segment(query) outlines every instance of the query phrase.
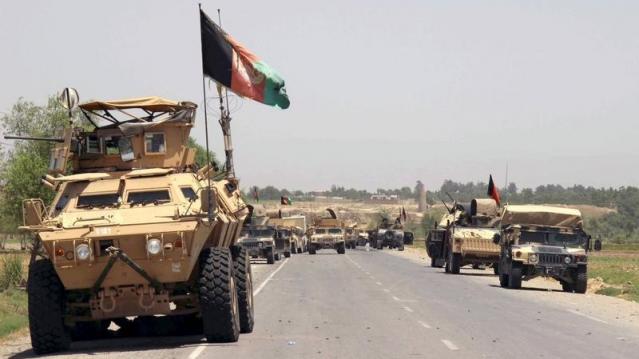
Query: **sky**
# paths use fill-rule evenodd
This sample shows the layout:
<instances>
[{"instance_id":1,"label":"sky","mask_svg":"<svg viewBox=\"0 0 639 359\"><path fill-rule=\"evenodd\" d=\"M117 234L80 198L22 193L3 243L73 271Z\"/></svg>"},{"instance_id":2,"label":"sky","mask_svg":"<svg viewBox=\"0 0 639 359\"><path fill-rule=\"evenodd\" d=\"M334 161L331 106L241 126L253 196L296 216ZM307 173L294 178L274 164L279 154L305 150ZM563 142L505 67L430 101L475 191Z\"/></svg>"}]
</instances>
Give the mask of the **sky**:
<instances>
[{"instance_id":1,"label":"sky","mask_svg":"<svg viewBox=\"0 0 639 359\"><path fill-rule=\"evenodd\" d=\"M639 147L637 122L639 109L639 1L425 1L332 1L271 0L267 1L202 1L202 7L215 20L220 7L224 29L283 75L292 104L286 111L245 99L231 98L236 172L243 186L268 184L291 189L322 190L334 184L365 189L411 187L420 179L428 189L439 188L444 179L486 182L490 173L503 185L508 165L508 180L523 188L546 184L608 186L639 185ZM43 105L47 97L68 86L78 89L81 99L114 99L154 95L201 104L194 135L204 145L204 126L199 21L196 1L0 1L0 112L7 112L19 97ZM222 136L215 116L217 104L209 100L210 134L214 151L223 154Z\"/></svg>"}]
</instances>

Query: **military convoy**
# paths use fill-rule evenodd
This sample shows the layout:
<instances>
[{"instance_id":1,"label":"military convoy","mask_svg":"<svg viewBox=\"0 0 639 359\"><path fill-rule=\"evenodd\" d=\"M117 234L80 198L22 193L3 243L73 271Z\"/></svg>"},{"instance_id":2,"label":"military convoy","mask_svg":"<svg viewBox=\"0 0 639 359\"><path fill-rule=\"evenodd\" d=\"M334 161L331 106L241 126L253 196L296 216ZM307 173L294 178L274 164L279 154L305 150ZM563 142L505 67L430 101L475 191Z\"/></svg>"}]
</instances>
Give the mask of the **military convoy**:
<instances>
[{"instance_id":1,"label":"military convoy","mask_svg":"<svg viewBox=\"0 0 639 359\"><path fill-rule=\"evenodd\" d=\"M517 289L521 287L523 280L529 280L538 276L542 276L554 278L560 282L564 291L568 292L585 293L587 288L587 278L588 254L591 238L583 229L583 220L579 210L566 208L528 205L509 205L504 208L501 223L500 231L495 237L495 243L500 246L499 280L502 287Z\"/></svg>"},{"instance_id":2,"label":"military convoy","mask_svg":"<svg viewBox=\"0 0 639 359\"><path fill-rule=\"evenodd\" d=\"M471 265L475 268L493 267L496 275L498 266L500 250L498 245L493 242L493 237L498 231L498 227L500 217L496 200L484 198L485 199L473 199L469 204L460 204L455 202L437 225L429 233L426 240L427 252L430 258L432 267L445 267L445 273L459 274L462 267L466 265Z\"/></svg>"},{"instance_id":3,"label":"military convoy","mask_svg":"<svg viewBox=\"0 0 639 359\"><path fill-rule=\"evenodd\" d=\"M381 222L377 227L377 228L368 232L368 239L372 246L380 250L386 247L390 249L396 249L403 252L405 243L412 243L413 237L413 233L404 230L404 226L402 222L402 216L400 215L393 223L385 216L383 216Z\"/></svg>"},{"instance_id":4,"label":"military convoy","mask_svg":"<svg viewBox=\"0 0 639 359\"><path fill-rule=\"evenodd\" d=\"M125 100L88 102L79 106L80 113L93 125L94 130L68 129L52 150L49 172L42 183L56 193L50 208L40 199L26 199L23 204L24 224L21 229L33 233L35 261L30 264L28 285L29 323L33 350L39 354L65 350L75 338L103 332L112 321L125 326L128 322L127 317L163 315L182 320L189 318L200 324L206 340L212 342L235 342L240 334L251 332L253 327L252 275L248 252L236 243L248 210L241 197L238 180L224 172L217 172L211 164L199 169L195 162L195 150L185 146L194 122L197 105L189 102L177 102L156 97Z\"/></svg>"}]
</instances>

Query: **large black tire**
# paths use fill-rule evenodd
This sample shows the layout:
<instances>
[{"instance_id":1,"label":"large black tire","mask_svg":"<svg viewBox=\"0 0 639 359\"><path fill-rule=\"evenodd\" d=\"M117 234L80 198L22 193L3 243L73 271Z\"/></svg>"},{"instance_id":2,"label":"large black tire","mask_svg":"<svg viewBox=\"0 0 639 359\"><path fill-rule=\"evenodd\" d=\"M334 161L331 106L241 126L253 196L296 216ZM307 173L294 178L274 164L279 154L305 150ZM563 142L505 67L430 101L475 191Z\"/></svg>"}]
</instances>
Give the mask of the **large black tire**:
<instances>
[{"instance_id":1,"label":"large black tire","mask_svg":"<svg viewBox=\"0 0 639 359\"><path fill-rule=\"evenodd\" d=\"M208 342L235 342L239 339L240 329L239 307L238 298L233 271L233 265L230 250L225 248L208 248L203 250L200 256L199 271L199 276L197 281L204 336Z\"/></svg>"},{"instance_id":2,"label":"large black tire","mask_svg":"<svg viewBox=\"0 0 639 359\"><path fill-rule=\"evenodd\" d=\"M437 259L435 257L431 257L430 260L430 266L434 268L438 267L437 266Z\"/></svg>"},{"instance_id":3,"label":"large black tire","mask_svg":"<svg viewBox=\"0 0 639 359\"><path fill-rule=\"evenodd\" d=\"M574 284L570 283L564 281L561 281L562 290L565 292L572 293L574 289L573 285Z\"/></svg>"},{"instance_id":4,"label":"large black tire","mask_svg":"<svg viewBox=\"0 0 639 359\"><path fill-rule=\"evenodd\" d=\"M253 296L252 273L250 260L245 249L240 247L239 249L234 257L233 266L233 271L237 290L239 311L240 327L241 333L250 333L253 331L254 323L254 311Z\"/></svg>"},{"instance_id":5,"label":"large black tire","mask_svg":"<svg viewBox=\"0 0 639 359\"><path fill-rule=\"evenodd\" d=\"M588 275L587 274L587 267L583 265L579 265L575 273L574 280L574 288L575 292L581 294L585 294L587 290Z\"/></svg>"},{"instance_id":6,"label":"large black tire","mask_svg":"<svg viewBox=\"0 0 639 359\"><path fill-rule=\"evenodd\" d=\"M382 250L383 248L383 241L381 240L377 240L377 244L376 247L378 250Z\"/></svg>"},{"instance_id":7,"label":"large black tire","mask_svg":"<svg viewBox=\"0 0 639 359\"><path fill-rule=\"evenodd\" d=\"M275 256L274 251L271 247L271 249L267 250L266 254L267 264L274 264L275 262Z\"/></svg>"},{"instance_id":8,"label":"large black tire","mask_svg":"<svg viewBox=\"0 0 639 359\"><path fill-rule=\"evenodd\" d=\"M345 243L341 243L337 245L337 253L340 254L345 254Z\"/></svg>"},{"instance_id":9,"label":"large black tire","mask_svg":"<svg viewBox=\"0 0 639 359\"><path fill-rule=\"evenodd\" d=\"M516 262L515 262L511 264L511 268L509 273L508 276L508 287L511 289L519 289L521 288L522 280L522 267Z\"/></svg>"},{"instance_id":10,"label":"large black tire","mask_svg":"<svg viewBox=\"0 0 639 359\"><path fill-rule=\"evenodd\" d=\"M494 264L493 262L493 270L495 275L499 275L499 265L496 261Z\"/></svg>"},{"instance_id":11,"label":"large black tire","mask_svg":"<svg viewBox=\"0 0 639 359\"><path fill-rule=\"evenodd\" d=\"M316 249L314 245L309 245L308 250L309 255L315 255L316 253Z\"/></svg>"},{"instance_id":12,"label":"large black tire","mask_svg":"<svg viewBox=\"0 0 639 359\"><path fill-rule=\"evenodd\" d=\"M284 253L284 257L289 258L290 258L291 254L291 252L289 251L285 252Z\"/></svg>"},{"instance_id":13,"label":"large black tire","mask_svg":"<svg viewBox=\"0 0 639 359\"><path fill-rule=\"evenodd\" d=\"M404 251L404 245L403 243L401 244L397 247L398 251Z\"/></svg>"},{"instance_id":14,"label":"large black tire","mask_svg":"<svg viewBox=\"0 0 639 359\"><path fill-rule=\"evenodd\" d=\"M503 288L508 288L509 278L508 274L502 273L499 274L499 278L500 286Z\"/></svg>"},{"instance_id":15,"label":"large black tire","mask_svg":"<svg viewBox=\"0 0 639 359\"><path fill-rule=\"evenodd\" d=\"M279 253L275 253L274 256L276 261L279 261L281 258L281 254Z\"/></svg>"},{"instance_id":16,"label":"large black tire","mask_svg":"<svg viewBox=\"0 0 639 359\"><path fill-rule=\"evenodd\" d=\"M28 308L29 324L32 347L36 354L44 354L67 350L71 342L71 337L68 329L64 324L65 303L66 299L65 290L50 260L42 259L33 262L30 266L27 286L28 296Z\"/></svg>"},{"instance_id":17,"label":"large black tire","mask_svg":"<svg viewBox=\"0 0 639 359\"><path fill-rule=\"evenodd\" d=\"M460 273L461 263L461 254L459 253L455 253L449 252L449 257L450 267L449 269L451 274L458 274Z\"/></svg>"}]
</instances>

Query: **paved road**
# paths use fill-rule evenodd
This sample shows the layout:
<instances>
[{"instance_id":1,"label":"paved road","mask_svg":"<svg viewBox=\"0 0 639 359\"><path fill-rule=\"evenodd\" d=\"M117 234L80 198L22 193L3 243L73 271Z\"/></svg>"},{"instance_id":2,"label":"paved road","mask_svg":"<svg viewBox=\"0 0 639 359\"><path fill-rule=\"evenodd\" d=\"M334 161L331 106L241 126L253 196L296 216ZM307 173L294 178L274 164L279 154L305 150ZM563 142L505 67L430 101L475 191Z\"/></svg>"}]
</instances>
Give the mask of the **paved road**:
<instances>
[{"instance_id":1,"label":"paved road","mask_svg":"<svg viewBox=\"0 0 639 359\"><path fill-rule=\"evenodd\" d=\"M451 276L393 253L358 249L339 255L330 251L320 251L317 256L297 255L274 266L254 264L256 296L256 327L252 334L242 335L238 343L218 345L208 344L194 336L114 339L74 343L73 350L59 356L81 357L107 354L111 357L188 358L228 357L245 358L496 358L637 358L639 351L639 329L580 311L578 303L588 297L574 294L555 293L569 298L570 306L536 299L544 293L533 290L513 291L499 288L495 277L487 271L468 271L469 275ZM18 349L14 357L30 357L31 353L26 347Z\"/></svg>"}]
</instances>

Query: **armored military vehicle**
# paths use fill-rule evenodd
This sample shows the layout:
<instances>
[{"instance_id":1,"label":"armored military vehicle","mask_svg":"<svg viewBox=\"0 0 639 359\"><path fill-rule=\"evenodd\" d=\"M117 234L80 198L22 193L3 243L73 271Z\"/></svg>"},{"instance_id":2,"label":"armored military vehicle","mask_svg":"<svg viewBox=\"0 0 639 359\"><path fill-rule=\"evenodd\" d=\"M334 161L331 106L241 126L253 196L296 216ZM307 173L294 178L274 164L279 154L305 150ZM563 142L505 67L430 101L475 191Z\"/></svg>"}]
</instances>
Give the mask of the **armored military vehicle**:
<instances>
[{"instance_id":1,"label":"armored military vehicle","mask_svg":"<svg viewBox=\"0 0 639 359\"><path fill-rule=\"evenodd\" d=\"M498 231L497 227L500 218L497 203L492 199L473 199L470 203L464 204L455 203L443 217L437 226L429 231L426 241L426 249L431 261L431 267L440 267L444 266L447 273L458 274L463 266L471 264L474 269L492 266L496 275L499 259L499 246L493 243L493 237Z\"/></svg>"},{"instance_id":2,"label":"armored military vehicle","mask_svg":"<svg viewBox=\"0 0 639 359\"><path fill-rule=\"evenodd\" d=\"M372 232L373 236L373 243L375 247L380 250L386 247L393 249L397 248L400 252L404 250L405 237L410 234L411 238L413 233L404 231L404 226L400 216L392 223L387 217L383 217L381 222L378 226L376 230Z\"/></svg>"},{"instance_id":3,"label":"armored military vehicle","mask_svg":"<svg viewBox=\"0 0 639 359\"><path fill-rule=\"evenodd\" d=\"M500 253L499 276L501 286L516 289L520 288L523 280L529 280L538 276L542 276L554 278L560 282L564 291L570 292L585 293L587 289L587 274L588 252L590 248L590 236L584 232L582 216L579 210L566 208L531 205L510 205L505 207L501 221L500 232L495 237L495 242L500 245Z\"/></svg>"},{"instance_id":4,"label":"armored military vehicle","mask_svg":"<svg viewBox=\"0 0 639 359\"><path fill-rule=\"evenodd\" d=\"M276 260L280 260L280 253L275 249L276 233L276 227L256 224L252 224L247 226L243 229L242 234L238 241L238 244L243 247L251 258L265 258L268 264L274 264Z\"/></svg>"},{"instance_id":5,"label":"armored military vehicle","mask_svg":"<svg viewBox=\"0 0 639 359\"><path fill-rule=\"evenodd\" d=\"M360 230L357 228L357 224L355 223L348 223L345 227L345 244L346 248L351 249L355 249L357 246L359 235Z\"/></svg>"},{"instance_id":6,"label":"armored military vehicle","mask_svg":"<svg viewBox=\"0 0 639 359\"><path fill-rule=\"evenodd\" d=\"M337 219L335 212L328 208L328 212L331 214L331 218L317 218L309 229L307 235L309 239L308 250L309 254L314 255L319 249L332 249L336 250L338 254L345 254L345 236L344 225L342 221Z\"/></svg>"},{"instance_id":7,"label":"armored military vehicle","mask_svg":"<svg viewBox=\"0 0 639 359\"><path fill-rule=\"evenodd\" d=\"M301 253L306 251L307 246L306 229L307 231L306 221L306 217L302 215L295 215L287 217L269 218L269 224L276 226L286 234L290 241L290 253Z\"/></svg>"},{"instance_id":8,"label":"armored military vehicle","mask_svg":"<svg viewBox=\"0 0 639 359\"><path fill-rule=\"evenodd\" d=\"M200 323L205 337L209 342L235 342L240 332L251 333L253 326L252 274L247 251L235 244L248 211L240 195L238 180L227 173L218 173L210 163L199 170L194 161L196 151L186 146L195 119L196 105L189 102L178 102L155 97L89 102L79 106L79 112L93 127L93 131L67 128L52 150L49 172L42 183L56 193L50 208L40 199L28 199L23 202L24 225L20 228L35 234L34 259L30 265L27 290L30 333L33 350L39 354L65 350L74 338L105 330L112 321L126 326L126 317L162 315L182 319L186 317Z\"/></svg>"}]
</instances>

